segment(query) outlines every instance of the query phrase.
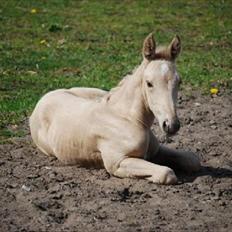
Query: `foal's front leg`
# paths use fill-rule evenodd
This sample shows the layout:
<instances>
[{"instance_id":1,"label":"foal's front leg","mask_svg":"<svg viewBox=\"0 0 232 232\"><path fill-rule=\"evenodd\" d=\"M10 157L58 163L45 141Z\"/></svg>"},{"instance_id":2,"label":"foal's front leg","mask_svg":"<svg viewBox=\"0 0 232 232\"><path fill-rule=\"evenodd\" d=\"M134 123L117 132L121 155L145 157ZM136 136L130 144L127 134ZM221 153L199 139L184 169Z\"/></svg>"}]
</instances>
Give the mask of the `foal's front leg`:
<instances>
[{"instance_id":1,"label":"foal's front leg","mask_svg":"<svg viewBox=\"0 0 232 232\"><path fill-rule=\"evenodd\" d=\"M126 158L122 161L121 161L119 166L113 174L114 175L118 177L124 178L125 177L131 177L144 178L154 183L165 184L173 184L177 182L177 178L173 170L167 167L151 163L142 159L136 158Z\"/></svg>"},{"instance_id":2,"label":"foal's front leg","mask_svg":"<svg viewBox=\"0 0 232 232\"><path fill-rule=\"evenodd\" d=\"M101 151L101 155L103 160L104 166L109 173L115 176L122 178L143 178L155 183L164 184L173 184L177 182L177 178L173 170L168 167L163 166L149 162L141 158L135 158L124 155L122 150L117 152L117 148L119 148L118 144L112 144L105 142L101 142L103 143L99 143L99 150Z\"/></svg>"},{"instance_id":3,"label":"foal's front leg","mask_svg":"<svg viewBox=\"0 0 232 232\"><path fill-rule=\"evenodd\" d=\"M161 164L162 165L166 165L175 169L180 169L187 172L194 172L199 171L201 167L200 162L200 161L197 155L192 152L183 151L171 149L160 144L158 150L157 147L157 140L151 131L150 132L150 142L148 152L147 160L153 163Z\"/></svg>"},{"instance_id":4,"label":"foal's front leg","mask_svg":"<svg viewBox=\"0 0 232 232\"><path fill-rule=\"evenodd\" d=\"M201 167L200 160L198 156L192 152L187 151L177 150L171 149L165 146L161 145L158 151L154 157L153 156L153 161L156 163L169 166L175 169L179 169L190 173L199 171Z\"/></svg>"},{"instance_id":5,"label":"foal's front leg","mask_svg":"<svg viewBox=\"0 0 232 232\"><path fill-rule=\"evenodd\" d=\"M148 180L154 183L163 184L174 184L177 182L177 178L173 170L167 167L155 164L154 164L143 159L135 158L124 158L117 166L117 168L112 168L113 165L114 166L114 162L113 164L105 162L103 158L104 165L107 171L111 174L118 177L123 178L143 178Z\"/></svg>"}]
</instances>

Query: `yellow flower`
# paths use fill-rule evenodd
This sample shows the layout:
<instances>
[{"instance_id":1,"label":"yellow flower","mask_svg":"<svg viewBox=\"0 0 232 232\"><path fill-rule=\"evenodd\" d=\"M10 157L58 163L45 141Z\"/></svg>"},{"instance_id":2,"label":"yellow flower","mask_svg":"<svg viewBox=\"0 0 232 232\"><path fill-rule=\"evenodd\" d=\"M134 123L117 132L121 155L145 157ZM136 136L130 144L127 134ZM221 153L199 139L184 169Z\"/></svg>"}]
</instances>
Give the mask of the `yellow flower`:
<instances>
[{"instance_id":1,"label":"yellow flower","mask_svg":"<svg viewBox=\"0 0 232 232\"><path fill-rule=\"evenodd\" d=\"M33 8L32 10L31 8L31 13L34 14L35 14L37 13L37 9Z\"/></svg>"},{"instance_id":2,"label":"yellow flower","mask_svg":"<svg viewBox=\"0 0 232 232\"><path fill-rule=\"evenodd\" d=\"M210 89L210 93L213 94L217 94L219 92L218 88L214 87Z\"/></svg>"},{"instance_id":3,"label":"yellow flower","mask_svg":"<svg viewBox=\"0 0 232 232\"><path fill-rule=\"evenodd\" d=\"M48 42L46 40L42 40L41 39L40 44L46 44Z\"/></svg>"}]
</instances>

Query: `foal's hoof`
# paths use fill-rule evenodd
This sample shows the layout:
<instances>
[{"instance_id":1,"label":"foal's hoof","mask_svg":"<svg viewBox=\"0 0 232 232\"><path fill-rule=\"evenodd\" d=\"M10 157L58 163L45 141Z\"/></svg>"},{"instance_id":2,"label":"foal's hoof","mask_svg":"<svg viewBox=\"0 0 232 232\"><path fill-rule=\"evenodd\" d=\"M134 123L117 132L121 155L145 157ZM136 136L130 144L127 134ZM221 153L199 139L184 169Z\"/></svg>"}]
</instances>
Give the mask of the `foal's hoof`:
<instances>
[{"instance_id":1,"label":"foal's hoof","mask_svg":"<svg viewBox=\"0 0 232 232\"><path fill-rule=\"evenodd\" d=\"M178 180L173 170L172 169L168 169L167 172L168 173L165 173L163 181L160 183L163 184L168 185L177 183L177 179Z\"/></svg>"},{"instance_id":2,"label":"foal's hoof","mask_svg":"<svg viewBox=\"0 0 232 232\"><path fill-rule=\"evenodd\" d=\"M152 176L148 178L147 179L152 182L154 183L168 185L177 183L177 179L178 180L173 170L169 168L163 168L162 172L161 170L158 176L157 173Z\"/></svg>"}]
</instances>

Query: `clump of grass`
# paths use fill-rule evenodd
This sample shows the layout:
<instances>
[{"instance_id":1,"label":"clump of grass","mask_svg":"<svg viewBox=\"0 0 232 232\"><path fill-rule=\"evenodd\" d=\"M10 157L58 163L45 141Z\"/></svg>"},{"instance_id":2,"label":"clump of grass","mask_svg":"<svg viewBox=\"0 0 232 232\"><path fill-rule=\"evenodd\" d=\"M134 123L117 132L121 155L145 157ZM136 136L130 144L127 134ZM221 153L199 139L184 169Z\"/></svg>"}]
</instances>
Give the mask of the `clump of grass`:
<instances>
[{"instance_id":1,"label":"clump of grass","mask_svg":"<svg viewBox=\"0 0 232 232\"><path fill-rule=\"evenodd\" d=\"M183 52L178 61L178 67L184 83L199 88L209 88L211 82L220 81L224 83L231 82L232 39L231 22L231 13L232 5L231 1L142 1L74 1L62 0L40 1L22 1L12 0L0 2L0 34L1 38L0 43L0 139L17 135L17 131L13 132L7 129L9 125L16 125L29 115L39 98L48 91L58 88L67 88L75 86L88 86L109 89L117 83L121 77L132 70L141 60L140 54L142 41L147 34L154 30L155 38L160 43L169 42L176 33L181 36L183 44Z\"/></svg>"}]
</instances>

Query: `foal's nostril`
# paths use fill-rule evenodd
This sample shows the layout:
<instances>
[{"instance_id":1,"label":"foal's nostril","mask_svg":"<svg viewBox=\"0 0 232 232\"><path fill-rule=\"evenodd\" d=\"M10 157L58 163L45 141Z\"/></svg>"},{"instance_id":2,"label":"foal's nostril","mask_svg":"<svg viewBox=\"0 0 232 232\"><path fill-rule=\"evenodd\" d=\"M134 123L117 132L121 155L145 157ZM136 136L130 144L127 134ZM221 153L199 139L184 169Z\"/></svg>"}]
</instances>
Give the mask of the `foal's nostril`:
<instances>
[{"instance_id":1,"label":"foal's nostril","mask_svg":"<svg viewBox=\"0 0 232 232\"><path fill-rule=\"evenodd\" d=\"M167 134L169 130L168 127L168 123L166 119L163 123L163 129Z\"/></svg>"},{"instance_id":2,"label":"foal's nostril","mask_svg":"<svg viewBox=\"0 0 232 232\"><path fill-rule=\"evenodd\" d=\"M167 134L172 135L176 133L180 128L180 122L177 118L174 122L169 125L168 119L167 121L166 119L163 123L163 129Z\"/></svg>"}]
</instances>

